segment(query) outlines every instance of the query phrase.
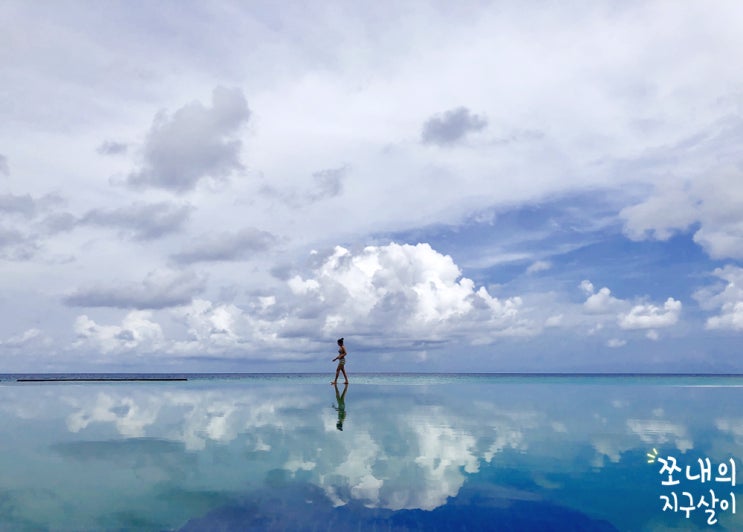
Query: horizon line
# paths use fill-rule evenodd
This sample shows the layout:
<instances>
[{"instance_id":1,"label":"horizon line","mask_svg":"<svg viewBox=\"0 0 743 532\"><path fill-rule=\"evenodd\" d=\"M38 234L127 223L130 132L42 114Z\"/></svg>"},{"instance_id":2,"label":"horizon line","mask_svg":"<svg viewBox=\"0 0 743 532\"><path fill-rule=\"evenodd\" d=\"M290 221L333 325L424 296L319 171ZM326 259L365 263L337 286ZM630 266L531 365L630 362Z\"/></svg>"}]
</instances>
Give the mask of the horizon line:
<instances>
[{"instance_id":1,"label":"horizon line","mask_svg":"<svg viewBox=\"0 0 743 532\"><path fill-rule=\"evenodd\" d=\"M603 376L628 377L652 376L687 377L743 377L743 373L697 372L598 372L588 371L544 372L534 371L512 372L403 372L354 372L354 375L362 376L437 375L460 376L536 376L559 377L590 376L599 377ZM228 372L221 371L215 372L206 371L198 372L136 371L57 371L55 372L16 372L0 373L0 377L62 376L104 376L108 375L167 376L172 380L178 376L206 376L210 375L219 376L252 376L269 375L273 376L288 375L303 375L320 376L333 373L329 372Z\"/></svg>"}]
</instances>

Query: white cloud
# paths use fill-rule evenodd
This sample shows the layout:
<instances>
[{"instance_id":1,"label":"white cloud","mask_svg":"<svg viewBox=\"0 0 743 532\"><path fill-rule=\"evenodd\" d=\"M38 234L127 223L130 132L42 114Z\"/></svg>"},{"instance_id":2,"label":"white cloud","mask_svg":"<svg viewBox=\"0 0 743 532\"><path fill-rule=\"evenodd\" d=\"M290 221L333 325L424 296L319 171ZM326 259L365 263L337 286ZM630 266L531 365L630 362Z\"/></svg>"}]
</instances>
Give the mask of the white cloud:
<instances>
[{"instance_id":1,"label":"white cloud","mask_svg":"<svg viewBox=\"0 0 743 532\"><path fill-rule=\"evenodd\" d=\"M718 316L709 318L706 323L706 327L709 329L722 329L743 330L743 300L734 304L724 304L722 310L722 314Z\"/></svg>"},{"instance_id":2,"label":"white cloud","mask_svg":"<svg viewBox=\"0 0 743 532\"><path fill-rule=\"evenodd\" d=\"M287 283L292 292L296 295L304 295L313 292L318 292L320 288L319 282L313 279L303 280L299 274L289 279Z\"/></svg>"},{"instance_id":3,"label":"white cloud","mask_svg":"<svg viewBox=\"0 0 743 532\"><path fill-rule=\"evenodd\" d=\"M623 330L640 329L650 329L647 333L646 337L654 341L659 338L656 328L668 327L677 323L682 309L682 303L672 298L668 298L662 306L651 303L638 302L633 304L628 300L613 297L609 288L603 287L597 291L591 281L585 280L580 285L581 290L588 296L583 305L584 312L595 317L592 318L599 321L589 330L589 334L594 334L598 332L615 319L618 326ZM613 348L620 347L626 344L625 340L614 338L609 338L606 345Z\"/></svg>"},{"instance_id":4,"label":"white cloud","mask_svg":"<svg viewBox=\"0 0 743 532\"><path fill-rule=\"evenodd\" d=\"M10 337L3 341L0 341L0 348L21 349L28 349L29 347L48 346L52 343L52 340L39 329L35 328L30 328L19 334Z\"/></svg>"},{"instance_id":5,"label":"white cloud","mask_svg":"<svg viewBox=\"0 0 743 532\"><path fill-rule=\"evenodd\" d=\"M115 141L110 140L106 140L97 147L96 152L101 155L120 155L126 153L128 146L126 143Z\"/></svg>"},{"instance_id":6,"label":"white cloud","mask_svg":"<svg viewBox=\"0 0 743 532\"><path fill-rule=\"evenodd\" d=\"M682 303L672 298L668 298L662 308L652 304L642 304L636 305L627 313L619 316L619 326L623 329L652 329L671 326L677 323L682 307Z\"/></svg>"},{"instance_id":7,"label":"white cloud","mask_svg":"<svg viewBox=\"0 0 743 532\"><path fill-rule=\"evenodd\" d=\"M178 264L186 264L202 262L236 261L249 259L267 250L275 241L274 236L267 232L254 228L246 228L234 233L205 234L195 239L182 251L171 256Z\"/></svg>"},{"instance_id":8,"label":"white cloud","mask_svg":"<svg viewBox=\"0 0 743 532\"><path fill-rule=\"evenodd\" d=\"M602 287L598 292L588 297L584 304L584 308L590 312L600 314L612 312L621 304L621 300L611 296L611 291L606 287Z\"/></svg>"},{"instance_id":9,"label":"white cloud","mask_svg":"<svg viewBox=\"0 0 743 532\"><path fill-rule=\"evenodd\" d=\"M171 316L187 328L187 339L174 341L168 347L173 354L201 356L205 353L236 357L242 357L249 355L276 359L303 357L301 351L303 344L297 344L293 350L298 355L293 355L283 349L278 353L266 353L265 346L288 347L292 344L286 339L279 339L278 335L286 321L282 315L272 319L262 317L264 313L270 313L274 305L270 303L276 299L272 296L261 296L248 308L239 307L234 304L216 303L203 299L195 299L190 305L171 310Z\"/></svg>"},{"instance_id":10,"label":"white cloud","mask_svg":"<svg viewBox=\"0 0 743 532\"><path fill-rule=\"evenodd\" d=\"M672 181L664 187L658 187L657 194L640 203L622 210L621 215L625 222L625 234L633 240L642 240L646 238L654 238L660 240L666 240L678 232L686 229L696 220L694 203L694 199L689 197L688 187L678 181Z\"/></svg>"},{"instance_id":11,"label":"white cloud","mask_svg":"<svg viewBox=\"0 0 743 532\"><path fill-rule=\"evenodd\" d=\"M487 119L472 113L465 107L460 107L435 115L428 119L423 126L421 134L422 143L443 146L454 144L460 141L469 133L473 133L483 130L487 125Z\"/></svg>"},{"instance_id":12,"label":"white cloud","mask_svg":"<svg viewBox=\"0 0 743 532\"><path fill-rule=\"evenodd\" d=\"M654 194L642 202L622 210L621 216L625 221L625 233L631 238L637 240L648 238L666 240L675 234L687 230L695 223L699 224L692 238L714 259L743 258L743 190L740 186L743 174L738 168L720 168L715 165L711 169L707 167L700 168L694 175L686 177L667 178L655 185Z\"/></svg>"},{"instance_id":13,"label":"white cloud","mask_svg":"<svg viewBox=\"0 0 743 532\"><path fill-rule=\"evenodd\" d=\"M717 268L714 272L715 276L727 282L724 287L713 287L701 289L694 294L694 298L698 301L703 308L708 310L719 309L719 315L707 318L706 325L707 329L720 329L743 330L743 268L727 264L724 268Z\"/></svg>"},{"instance_id":14,"label":"white cloud","mask_svg":"<svg viewBox=\"0 0 743 532\"><path fill-rule=\"evenodd\" d=\"M147 204L147 203L136 202L131 205L114 209L94 209L85 214L81 219L79 223L93 226L110 227L118 229L121 235L140 240L156 239L181 230L188 219L193 208L188 205L181 205L165 202Z\"/></svg>"},{"instance_id":15,"label":"white cloud","mask_svg":"<svg viewBox=\"0 0 743 532\"><path fill-rule=\"evenodd\" d=\"M239 336L238 329L245 318L242 311L233 304L215 305L209 301L198 299L190 306L182 311L189 326L189 333L198 340L203 341L207 340L211 343L233 345Z\"/></svg>"},{"instance_id":16,"label":"white cloud","mask_svg":"<svg viewBox=\"0 0 743 532\"><path fill-rule=\"evenodd\" d=\"M588 296L592 295L595 291L594 286L589 280L585 280L581 281L580 286L581 290Z\"/></svg>"},{"instance_id":17,"label":"white cloud","mask_svg":"<svg viewBox=\"0 0 743 532\"><path fill-rule=\"evenodd\" d=\"M170 270L157 270L148 273L144 280L138 283L119 283L107 287L92 285L89 280L84 287L64 297L64 301L67 305L85 307L105 307L145 309L157 309L187 304L192 300L193 296L201 292L204 288L205 279L191 272L178 272Z\"/></svg>"},{"instance_id":18,"label":"white cloud","mask_svg":"<svg viewBox=\"0 0 743 532\"><path fill-rule=\"evenodd\" d=\"M583 306L586 311L593 314L606 314L615 312L622 306L623 302L611 295L611 291L608 287L603 287L597 292L594 291L594 286L588 279L581 282L581 288L588 296Z\"/></svg>"},{"instance_id":19,"label":"white cloud","mask_svg":"<svg viewBox=\"0 0 743 532\"><path fill-rule=\"evenodd\" d=\"M288 187L278 188L270 183L263 185L260 189L260 194L270 199L275 198L283 202L291 209L301 208L317 202L328 200L342 194L344 187L344 182L348 179L349 167L345 166L334 168L329 168L312 173L311 185L299 188L295 182Z\"/></svg>"},{"instance_id":20,"label":"white cloud","mask_svg":"<svg viewBox=\"0 0 743 532\"><path fill-rule=\"evenodd\" d=\"M120 325L99 325L86 315L82 315L77 318L74 325L74 330L77 336L74 348L85 347L95 349L105 354L110 353L118 354L119 353L141 351L157 352L164 344L164 336L161 326L152 320L152 313L148 311L132 311L125 316Z\"/></svg>"},{"instance_id":21,"label":"white cloud","mask_svg":"<svg viewBox=\"0 0 743 532\"><path fill-rule=\"evenodd\" d=\"M188 304L177 306L154 315L152 311L135 311L127 314L120 325L106 325L97 323L86 315L78 316L74 327L77 338L74 348L88 348L106 353L155 353L159 356L169 356L198 357L208 355L237 358L303 359L309 356L305 351L309 340L278 337L288 322L282 310L276 311L276 296L257 296L243 306L197 298ZM163 332L164 324L168 324L167 335Z\"/></svg>"},{"instance_id":22,"label":"white cloud","mask_svg":"<svg viewBox=\"0 0 743 532\"><path fill-rule=\"evenodd\" d=\"M533 263L527 268L526 273L528 274L532 274L548 270L552 268L552 263L549 261L540 260Z\"/></svg>"},{"instance_id":23,"label":"white cloud","mask_svg":"<svg viewBox=\"0 0 743 532\"><path fill-rule=\"evenodd\" d=\"M202 178L223 179L242 167L239 159L241 144L235 135L239 128L248 121L250 114L245 98L241 90L216 87L212 94L212 106L207 108L197 101L178 109L170 118L164 111L158 114L148 134L144 149L144 167L128 176L128 183L135 187L142 186L158 187L180 193L193 189Z\"/></svg>"}]
</instances>

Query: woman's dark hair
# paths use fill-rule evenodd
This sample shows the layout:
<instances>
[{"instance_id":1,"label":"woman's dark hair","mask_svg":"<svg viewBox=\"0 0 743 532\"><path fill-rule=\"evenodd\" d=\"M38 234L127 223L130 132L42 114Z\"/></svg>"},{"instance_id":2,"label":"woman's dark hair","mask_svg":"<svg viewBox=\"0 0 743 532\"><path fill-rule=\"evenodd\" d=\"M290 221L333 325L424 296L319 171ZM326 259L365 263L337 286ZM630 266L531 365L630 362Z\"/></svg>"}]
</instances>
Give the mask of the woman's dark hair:
<instances>
[{"instance_id":1,"label":"woman's dark hair","mask_svg":"<svg viewBox=\"0 0 743 532\"><path fill-rule=\"evenodd\" d=\"M344 338L339 338L337 341L338 345L342 345L344 341Z\"/></svg>"}]
</instances>

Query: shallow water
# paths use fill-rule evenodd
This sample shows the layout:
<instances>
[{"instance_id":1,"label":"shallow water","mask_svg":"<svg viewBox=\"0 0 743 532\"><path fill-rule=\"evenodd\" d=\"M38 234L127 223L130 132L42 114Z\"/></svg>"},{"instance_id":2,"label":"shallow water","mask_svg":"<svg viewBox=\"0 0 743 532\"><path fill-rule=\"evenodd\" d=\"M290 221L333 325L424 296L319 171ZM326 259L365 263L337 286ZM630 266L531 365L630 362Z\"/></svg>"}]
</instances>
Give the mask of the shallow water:
<instances>
[{"instance_id":1,"label":"shallow water","mask_svg":"<svg viewBox=\"0 0 743 532\"><path fill-rule=\"evenodd\" d=\"M375 529L379 530L484 529L509 530L743 530L743 520L732 512L732 498L739 495L738 483L715 481L720 463L739 469L743 455L742 377L635 376L356 375L343 397L343 385L336 392L325 375L191 375L188 382L18 383L9 375L0 376L0 529L115 530ZM719 500L713 514L707 505L684 512L689 497L710 504L713 493ZM668 473L661 474L661 460L675 459L678 467L667 487ZM711 478L692 478L708 457L711 465ZM664 502L675 492L679 508L663 510Z\"/></svg>"}]
</instances>

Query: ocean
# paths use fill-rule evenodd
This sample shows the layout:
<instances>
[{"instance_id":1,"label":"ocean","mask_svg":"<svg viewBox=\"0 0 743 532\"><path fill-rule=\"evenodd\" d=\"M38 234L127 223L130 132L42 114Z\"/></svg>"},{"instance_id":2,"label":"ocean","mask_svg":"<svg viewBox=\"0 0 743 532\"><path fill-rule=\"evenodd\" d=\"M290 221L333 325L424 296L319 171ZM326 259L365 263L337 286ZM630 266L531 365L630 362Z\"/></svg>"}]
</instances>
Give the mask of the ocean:
<instances>
[{"instance_id":1,"label":"ocean","mask_svg":"<svg viewBox=\"0 0 743 532\"><path fill-rule=\"evenodd\" d=\"M352 374L349 387L328 385L333 375L303 374L28 374L0 376L0 530L529 530L548 531L743 530L743 522L737 510L743 453L743 376L635 375Z\"/></svg>"}]
</instances>

